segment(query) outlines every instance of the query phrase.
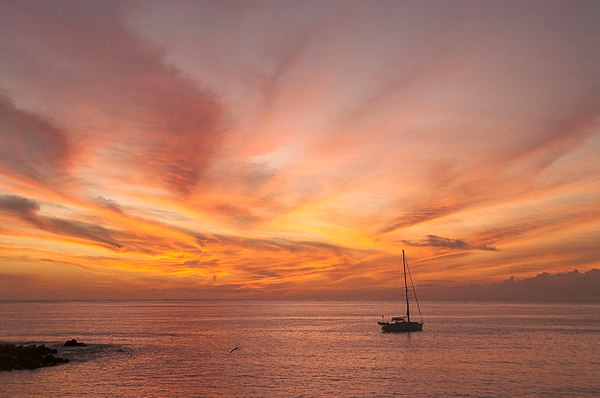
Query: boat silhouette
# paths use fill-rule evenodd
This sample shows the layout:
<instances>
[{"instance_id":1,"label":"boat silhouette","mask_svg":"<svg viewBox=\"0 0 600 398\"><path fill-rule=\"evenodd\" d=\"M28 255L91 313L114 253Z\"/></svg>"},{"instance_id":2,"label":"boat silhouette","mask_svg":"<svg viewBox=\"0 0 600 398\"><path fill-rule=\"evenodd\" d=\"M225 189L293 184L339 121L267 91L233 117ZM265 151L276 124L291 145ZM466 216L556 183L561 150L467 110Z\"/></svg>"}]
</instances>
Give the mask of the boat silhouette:
<instances>
[{"instance_id":1,"label":"boat silhouette","mask_svg":"<svg viewBox=\"0 0 600 398\"><path fill-rule=\"evenodd\" d=\"M388 322L385 318L382 314L382 320L377 322L382 328L383 332L401 332L422 331L424 322L422 316L412 278L404 250L402 250L402 257L404 277L404 290L406 302L406 314L403 316L393 316ZM409 294L409 285L407 279L407 269L408 271L408 275L414 298L419 313L420 321L412 321L411 318Z\"/></svg>"}]
</instances>

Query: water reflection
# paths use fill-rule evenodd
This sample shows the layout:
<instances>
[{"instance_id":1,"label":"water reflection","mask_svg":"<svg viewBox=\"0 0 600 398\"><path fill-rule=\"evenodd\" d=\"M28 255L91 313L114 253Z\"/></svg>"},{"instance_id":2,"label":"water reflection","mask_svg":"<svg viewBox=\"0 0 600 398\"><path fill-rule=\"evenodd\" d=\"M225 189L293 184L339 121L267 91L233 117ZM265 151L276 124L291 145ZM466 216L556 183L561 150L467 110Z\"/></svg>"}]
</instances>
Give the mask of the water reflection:
<instances>
[{"instance_id":1,"label":"water reflection","mask_svg":"<svg viewBox=\"0 0 600 398\"><path fill-rule=\"evenodd\" d=\"M518 388L521 395L591 395L600 393L596 376L599 362L600 305L525 305L445 303L422 303L427 323L423 333L383 334L376 322L381 312L393 313L396 303L318 302L161 302L145 303L104 303L0 303L0 334L4 340L28 340L40 342L62 342L73 337L92 344L67 366L40 369L32 372L4 372L0 374L1 395L30 397L87 395L96 396L273 396L322 395L393 396L397 393L423 395L503 395ZM231 348L243 347L229 355Z\"/></svg>"}]
</instances>

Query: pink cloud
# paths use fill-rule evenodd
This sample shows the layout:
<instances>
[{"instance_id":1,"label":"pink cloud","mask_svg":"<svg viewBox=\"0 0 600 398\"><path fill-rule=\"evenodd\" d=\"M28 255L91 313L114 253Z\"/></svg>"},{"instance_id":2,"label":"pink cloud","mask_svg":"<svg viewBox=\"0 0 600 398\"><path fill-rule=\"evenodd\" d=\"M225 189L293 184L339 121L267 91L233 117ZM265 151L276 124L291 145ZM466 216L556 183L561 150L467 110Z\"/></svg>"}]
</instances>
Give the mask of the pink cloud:
<instances>
[{"instance_id":1,"label":"pink cloud","mask_svg":"<svg viewBox=\"0 0 600 398\"><path fill-rule=\"evenodd\" d=\"M12 60L9 65L11 79L16 85L12 90L35 90L41 98L56 95L52 105L61 118L78 127L69 138L78 144L79 150L89 154L100 151L112 157L101 161L113 163L107 167L129 168L172 189L179 194L188 195L193 191L221 139L223 128L222 121L223 109L214 96L202 90L198 84L167 63L161 49L130 30L123 24L121 16L128 8L111 3L70 2L58 8L46 3L17 2L3 4L4 35L9 41L3 53ZM25 101L31 91L22 92L17 91L12 94ZM24 64L28 65L16 74L11 69ZM106 167L95 163L92 167Z\"/></svg>"}]
</instances>

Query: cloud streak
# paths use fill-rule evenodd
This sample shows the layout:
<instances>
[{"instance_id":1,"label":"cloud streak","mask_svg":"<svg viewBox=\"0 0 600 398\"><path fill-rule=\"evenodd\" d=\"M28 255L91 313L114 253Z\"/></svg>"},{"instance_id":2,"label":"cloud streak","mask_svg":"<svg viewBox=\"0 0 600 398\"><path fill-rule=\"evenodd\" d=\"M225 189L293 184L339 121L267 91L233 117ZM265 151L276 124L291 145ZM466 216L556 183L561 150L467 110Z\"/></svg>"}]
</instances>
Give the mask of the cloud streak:
<instances>
[{"instance_id":1,"label":"cloud streak","mask_svg":"<svg viewBox=\"0 0 600 398\"><path fill-rule=\"evenodd\" d=\"M91 241L98 243L111 248L120 246L111 235L110 231L101 226L83 222L76 221L43 216L39 214L40 207L39 203L23 197L6 195L0 196L0 211L17 217L26 222L40 229L53 233Z\"/></svg>"},{"instance_id":2,"label":"cloud streak","mask_svg":"<svg viewBox=\"0 0 600 398\"><path fill-rule=\"evenodd\" d=\"M415 241L411 240L403 240L402 242L410 246L417 247L429 247L446 249L451 250L473 250L496 251L498 250L496 248L486 245L472 245L461 239L452 239L435 235L428 235L423 239Z\"/></svg>"},{"instance_id":3,"label":"cloud streak","mask_svg":"<svg viewBox=\"0 0 600 398\"><path fill-rule=\"evenodd\" d=\"M71 150L67 133L54 123L39 115L20 109L6 96L0 94L0 171L6 176L16 176L37 183L47 184L61 181L65 175L71 156Z\"/></svg>"}]
</instances>

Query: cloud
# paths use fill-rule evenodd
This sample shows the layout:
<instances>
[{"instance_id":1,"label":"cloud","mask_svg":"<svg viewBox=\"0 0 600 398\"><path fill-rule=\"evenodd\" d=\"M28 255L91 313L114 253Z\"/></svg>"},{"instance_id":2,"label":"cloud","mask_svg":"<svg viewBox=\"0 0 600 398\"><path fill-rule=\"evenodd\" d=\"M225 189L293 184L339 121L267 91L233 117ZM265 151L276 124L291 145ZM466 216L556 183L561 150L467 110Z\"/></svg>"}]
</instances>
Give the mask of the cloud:
<instances>
[{"instance_id":1,"label":"cloud","mask_svg":"<svg viewBox=\"0 0 600 398\"><path fill-rule=\"evenodd\" d=\"M39 203L23 197L10 195L2 195L0 198L0 212L8 213L19 218L28 223L48 232L96 242L106 247L113 248L121 246L112 235L112 232L101 226L93 224L82 222L45 216L38 214L40 207Z\"/></svg>"},{"instance_id":2,"label":"cloud","mask_svg":"<svg viewBox=\"0 0 600 398\"><path fill-rule=\"evenodd\" d=\"M129 219L145 227L128 230L107 227L99 223L92 223L47 216L42 214L40 202L14 195L1 195L0 200L0 214L15 217L40 230L61 236L92 242L125 256L129 253L150 256L146 260L132 259L128 261L132 268L139 266L148 267L147 261L151 262L153 267L165 273L175 272L174 270L195 270L212 283L218 283L212 277L217 274L219 283L231 283L240 287L262 286L275 281L292 281L298 278L319 275L323 278L339 279L344 277L339 272L355 263L355 258L359 259L372 254L371 252L318 241L307 241L276 238L249 238L231 235L208 233L197 233L140 219ZM123 212L113 212L106 213L119 217L129 217Z\"/></svg>"},{"instance_id":3,"label":"cloud","mask_svg":"<svg viewBox=\"0 0 600 398\"><path fill-rule=\"evenodd\" d=\"M507 154L506 167L524 163L533 165L536 172L542 171L558 159L584 144L587 139L598 133L593 128L600 116L600 95L594 93L556 114L549 117L535 130L515 142Z\"/></svg>"},{"instance_id":4,"label":"cloud","mask_svg":"<svg viewBox=\"0 0 600 398\"><path fill-rule=\"evenodd\" d=\"M267 110L271 107L276 100L278 92L281 88L279 87L285 80L287 72L288 74L298 64L302 57L310 40L312 31L302 33L293 43L286 43L286 46L282 49L282 53L277 61L271 74L265 78L263 85L262 94L266 109Z\"/></svg>"},{"instance_id":5,"label":"cloud","mask_svg":"<svg viewBox=\"0 0 600 398\"><path fill-rule=\"evenodd\" d=\"M255 224L260 221L260 217L257 216L250 211L242 207L229 204L225 203L221 203L214 206L210 209L217 213L238 224L245 225L251 225Z\"/></svg>"},{"instance_id":6,"label":"cloud","mask_svg":"<svg viewBox=\"0 0 600 398\"><path fill-rule=\"evenodd\" d=\"M452 250L474 250L493 251L497 251L496 248L486 245L472 245L461 239L452 239L435 235L427 235L425 239L417 240L402 240L403 243L416 247L429 247L442 248Z\"/></svg>"},{"instance_id":7,"label":"cloud","mask_svg":"<svg viewBox=\"0 0 600 398\"><path fill-rule=\"evenodd\" d=\"M56 6L40 2L26 2L4 3L0 9L2 15L0 33L3 37L3 58L10 59L1 70L24 91L35 89L41 97L53 96L52 107L59 116L80 127L74 137L86 144L78 148L87 153L102 153L104 163L102 167L117 167L127 171L141 173L144 183L155 181L183 196L191 195L221 140L224 129L222 121L223 108L217 99L166 61L166 52L125 26L124 20L130 9L130 5L108 2L61 2L60 13ZM9 131L11 140L24 130L27 135L37 134L26 142L33 152L25 164L47 159L28 173L37 176L48 162L53 171L63 157L66 135L36 120L29 120L10 107L3 105L18 123L26 123L34 133L18 127ZM11 160L13 169L19 159ZM20 66L18 75L14 65Z\"/></svg>"},{"instance_id":8,"label":"cloud","mask_svg":"<svg viewBox=\"0 0 600 398\"><path fill-rule=\"evenodd\" d=\"M571 202L559 205L549 206L545 209L546 213L542 216L528 213L520 218L515 217L511 220L496 223L493 227L486 229L482 229L475 235L475 239L479 242L493 242L497 243L522 239L527 236L543 236L558 230L570 230L577 226L594 225L598 223L600 216L595 202L586 200L571 201Z\"/></svg>"},{"instance_id":9,"label":"cloud","mask_svg":"<svg viewBox=\"0 0 600 398\"><path fill-rule=\"evenodd\" d=\"M417 208L410 211L397 218L378 231L378 234L383 234L391 232L401 228L414 225L444 216L458 209L458 207L434 206Z\"/></svg>"},{"instance_id":10,"label":"cloud","mask_svg":"<svg viewBox=\"0 0 600 398\"><path fill-rule=\"evenodd\" d=\"M28 180L47 184L64 176L71 154L67 132L49 120L37 114L20 109L6 96L0 94L0 173L10 176L17 176Z\"/></svg>"},{"instance_id":11,"label":"cloud","mask_svg":"<svg viewBox=\"0 0 600 398\"><path fill-rule=\"evenodd\" d=\"M510 278L501 282L481 284L455 285L451 286L445 285L427 285L420 288L419 296L429 300L459 300L506 301L521 302L534 301L555 302L559 301L572 302L600 302L600 269L592 269L582 274L577 270L562 273L552 274L545 272L529 278L521 279Z\"/></svg>"},{"instance_id":12,"label":"cloud","mask_svg":"<svg viewBox=\"0 0 600 398\"><path fill-rule=\"evenodd\" d=\"M33 224L38 224L39 221L36 214L39 209L39 204L32 200L18 196L8 195L2 195L0 198L0 211L14 215L23 219L24 220Z\"/></svg>"},{"instance_id":13,"label":"cloud","mask_svg":"<svg viewBox=\"0 0 600 398\"><path fill-rule=\"evenodd\" d=\"M112 211L120 214L124 214L122 209L119 205L115 200L107 199L99 196L95 198L94 202L99 205Z\"/></svg>"}]
</instances>

